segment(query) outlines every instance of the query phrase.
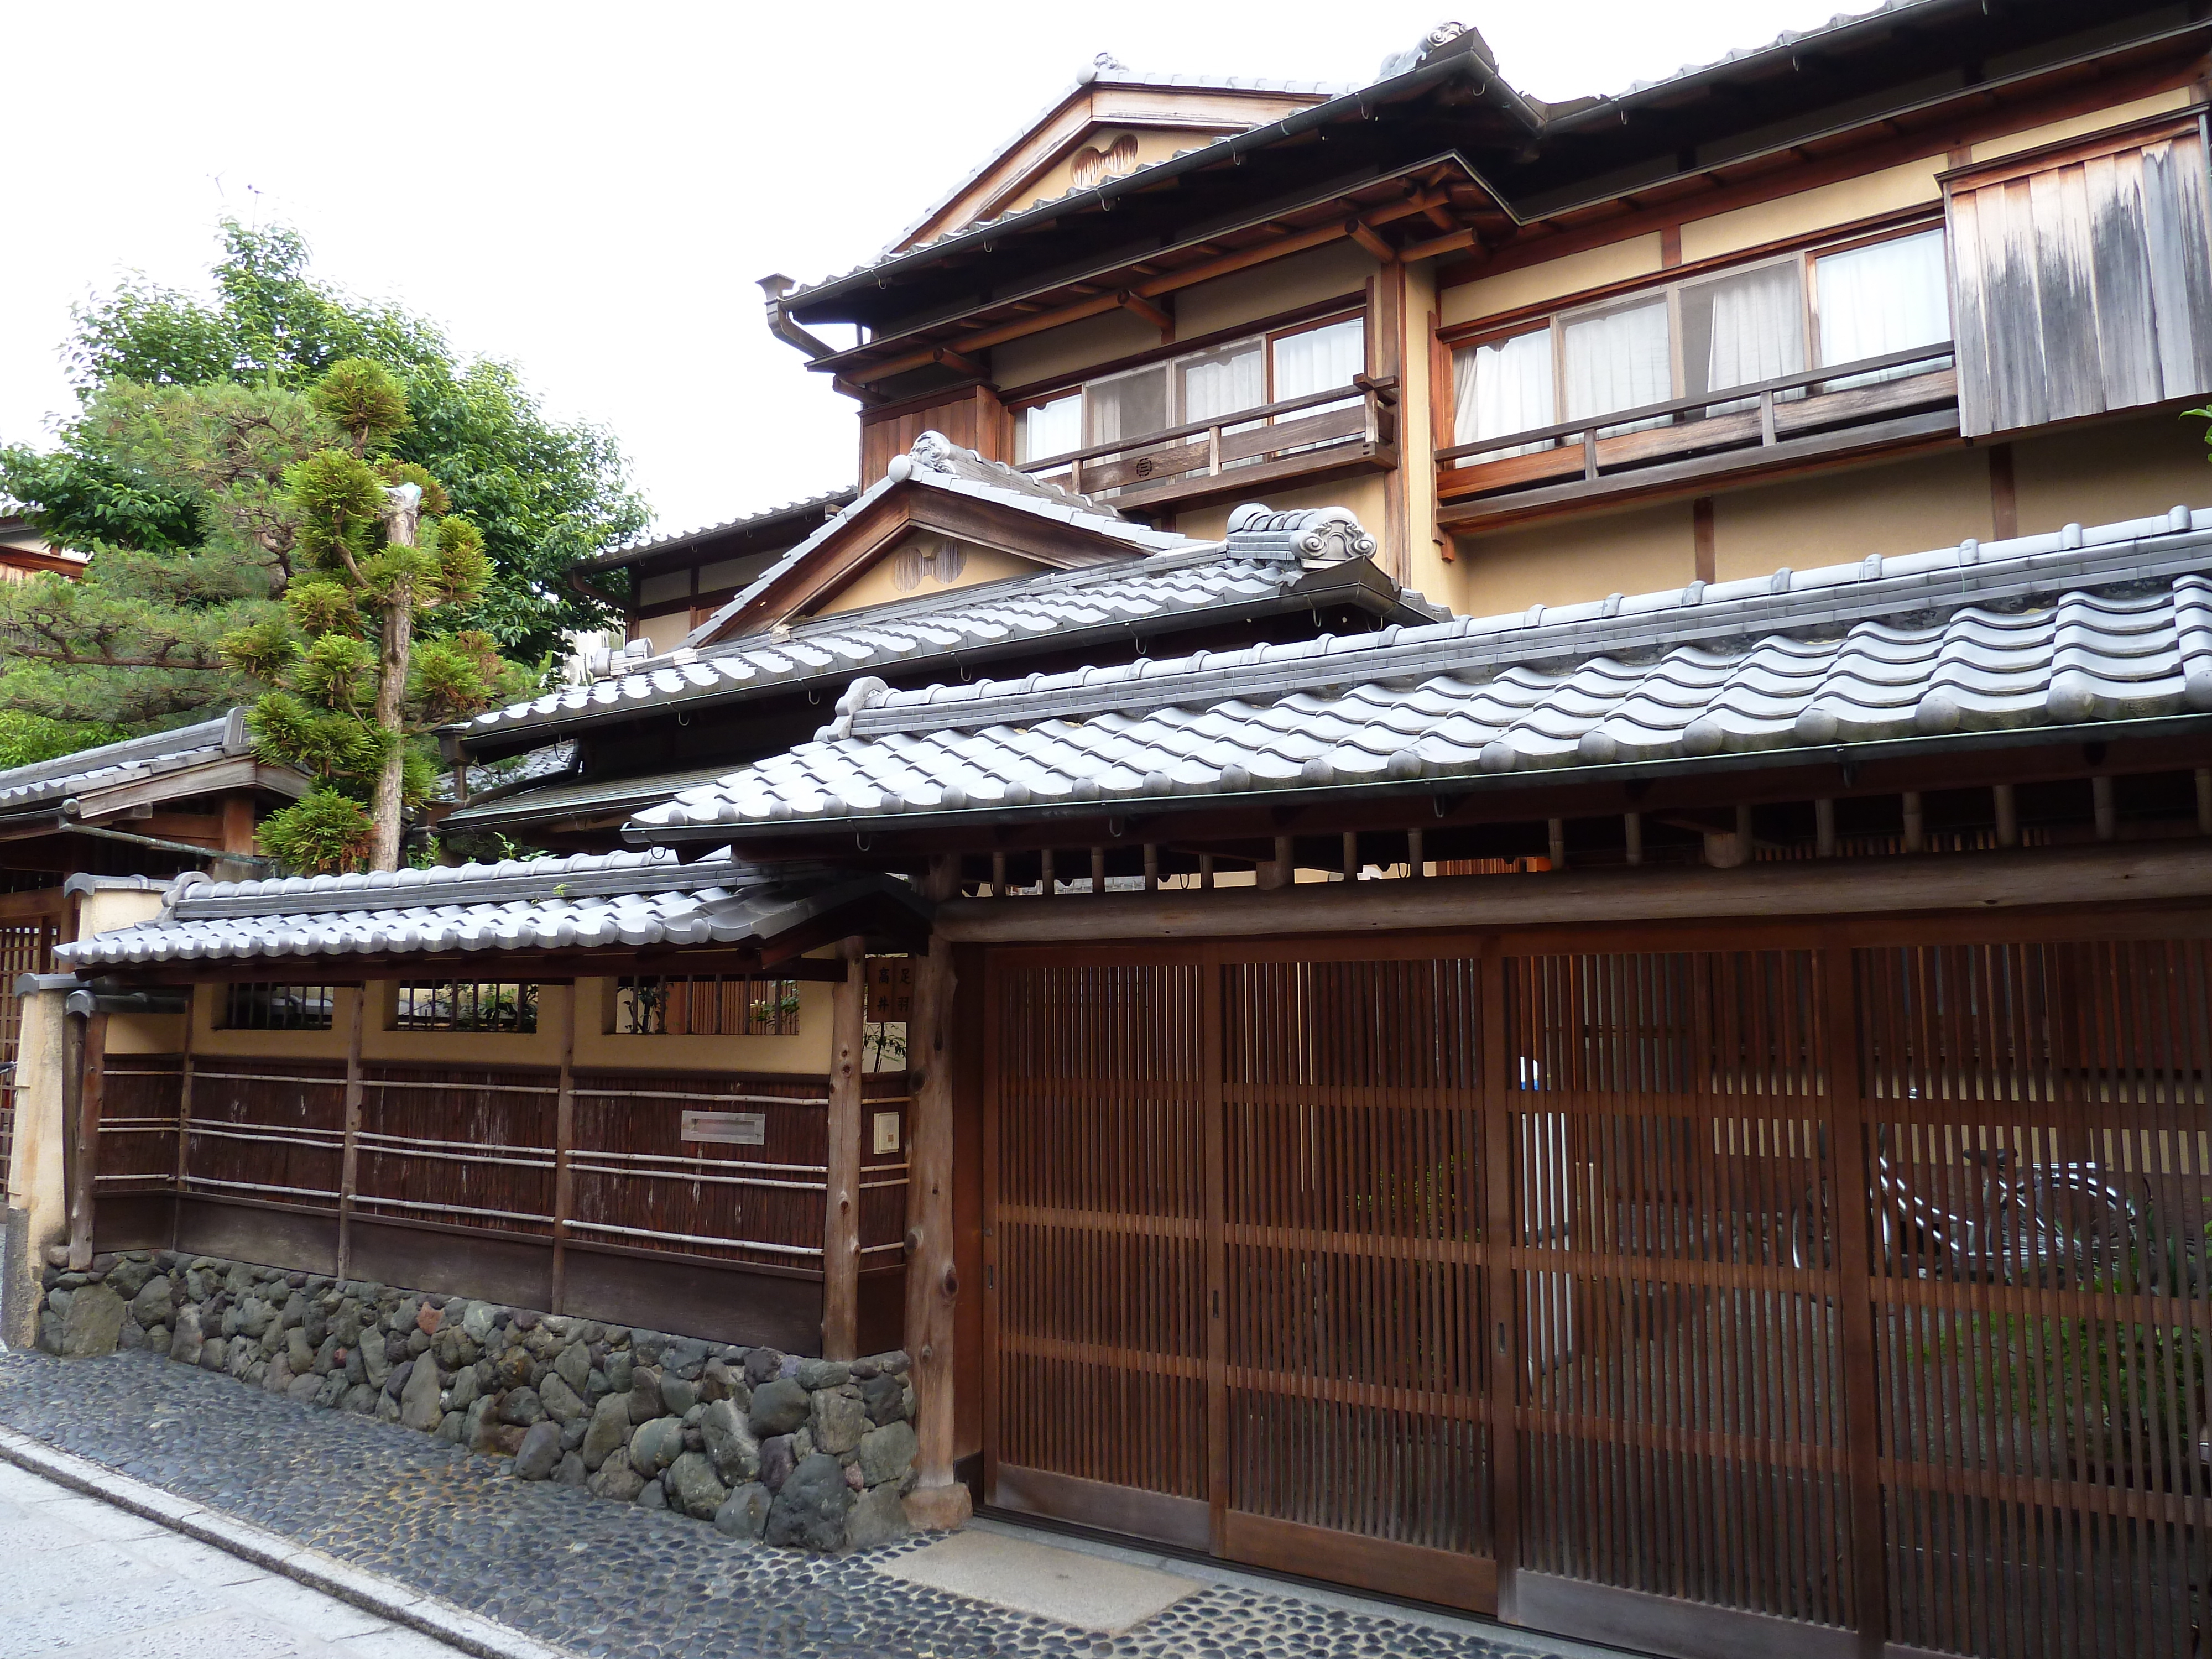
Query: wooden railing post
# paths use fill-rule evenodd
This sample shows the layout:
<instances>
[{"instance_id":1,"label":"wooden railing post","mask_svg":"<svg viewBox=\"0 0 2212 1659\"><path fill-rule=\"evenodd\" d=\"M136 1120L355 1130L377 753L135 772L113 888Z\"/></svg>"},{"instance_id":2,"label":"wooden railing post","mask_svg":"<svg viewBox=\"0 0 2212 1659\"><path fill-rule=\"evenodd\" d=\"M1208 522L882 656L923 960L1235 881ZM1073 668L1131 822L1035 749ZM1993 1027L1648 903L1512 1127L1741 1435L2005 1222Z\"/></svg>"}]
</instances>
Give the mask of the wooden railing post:
<instances>
[{"instance_id":1,"label":"wooden railing post","mask_svg":"<svg viewBox=\"0 0 2212 1659\"><path fill-rule=\"evenodd\" d=\"M927 1529L948 1529L963 1524L972 1511L971 1494L953 1475L956 1441L955 1317L959 1288L955 1262L954 1183L955 1140L951 1037L956 984L951 942L933 934L927 957L916 963L908 1051L910 1092L904 1340L916 1402L916 1486L906 1501L909 1520ZM924 895L935 902L959 896L957 855L933 858L925 880Z\"/></svg>"},{"instance_id":2,"label":"wooden railing post","mask_svg":"<svg viewBox=\"0 0 2212 1659\"><path fill-rule=\"evenodd\" d=\"M843 942L847 975L832 988L832 1059L828 1092L822 1332L823 1358L847 1360L856 1358L860 1254L859 1222L862 1114L861 1091L866 988L865 979L866 939L856 936Z\"/></svg>"},{"instance_id":3,"label":"wooden railing post","mask_svg":"<svg viewBox=\"0 0 2212 1659\"><path fill-rule=\"evenodd\" d=\"M100 1120L104 1097L105 1047L108 1016L95 1012L84 1015L78 1054L77 1109L71 1133L74 1158L70 1172L68 1267L81 1272L89 1267L94 1255L94 1213Z\"/></svg>"},{"instance_id":4,"label":"wooden railing post","mask_svg":"<svg viewBox=\"0 0 2212 1659\"><path fill-rule=\"evenodd\" d=\"M554 1205L550 1310L556 1316L565 1313L565 1249L573 1208L573 1175L571 1161L574 1143L574 1100L573 1064L577 1019L577 1003L582 981L571 981L564 1024L556 1101Z\"/></svg>"},{"instance_id":5,"label":"wooden railing post","mask_svg":"<svg viewBox=\"0 0 2212 1659\"><path fill-rule=\"evenodd\" d=\"M176 1249L181 1233L181 1203L189 1176L189 1146L194 1084L193 1026L197 1013L198 988L187 989L180 1066L175 1168L170 1247Z\"/></svg>"},{"instance_id":6,"label":"wooden railing post","mask_svg":"<svg viewBox=\"0 0 2212 1659\"><path fill-rule=\"evenodd\" d=\"M349 1032L344 1091L336 1272L340 1280L351 1277L351 1224L357 1183L358 1139L361 1127L363 1091L362 1054L365 1006L368 988L366 982L354 988Z\"/></svg>"}]
</instances>

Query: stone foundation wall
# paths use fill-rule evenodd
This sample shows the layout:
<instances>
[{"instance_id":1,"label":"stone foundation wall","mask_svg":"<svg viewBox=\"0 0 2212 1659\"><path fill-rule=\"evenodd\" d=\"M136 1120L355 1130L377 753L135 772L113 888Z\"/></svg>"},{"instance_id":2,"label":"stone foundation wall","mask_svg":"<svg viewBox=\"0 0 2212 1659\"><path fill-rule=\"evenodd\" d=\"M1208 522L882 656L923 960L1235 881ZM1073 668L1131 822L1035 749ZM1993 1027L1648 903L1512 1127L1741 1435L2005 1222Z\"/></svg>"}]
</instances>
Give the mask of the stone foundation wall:
<instances>
[{"instance_id":1,"label":"stone foundation wall","mask_svg":"<svg viewBox=\"0 0 2212 1659\"><path fill-rule=\"evenodd\" d=\"M39 1306L39 1346L63 1357L86 1357L137 1346L321 1407L347 1410L429 1434L499 1461L519 1480L561 1481L611 1500L679 1510L732 1535L822 1552L883 1543L909 1530L902 1500L913 1486L914 1397L902 1352L843 1363L814 1359L380 1285L163 1251L99 1257L87 1273L46 1267Z\"/></svg>"}]
</instances>

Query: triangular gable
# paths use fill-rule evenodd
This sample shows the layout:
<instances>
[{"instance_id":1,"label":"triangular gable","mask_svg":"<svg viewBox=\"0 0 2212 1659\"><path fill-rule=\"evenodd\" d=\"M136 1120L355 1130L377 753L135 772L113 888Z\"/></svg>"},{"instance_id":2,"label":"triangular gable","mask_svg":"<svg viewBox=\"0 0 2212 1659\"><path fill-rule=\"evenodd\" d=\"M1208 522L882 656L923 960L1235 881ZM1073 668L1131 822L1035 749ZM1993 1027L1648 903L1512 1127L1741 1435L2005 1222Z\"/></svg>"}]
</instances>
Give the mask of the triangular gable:
<instances>
[{"instance_id":1,"label":"triangular gable","mask_svg":"<svg viewBox=\"0 0 2212 1659\"><path fill-rule=\"evenodd\" d=\"M934 433L925 433L908 455L895 458L886 477L763 574L686 638L695 648L830 611L896 601L922 585L939 590L986 582L1031 571L1080 568L1188 545L1185 538L1122 519L1109 507L988 462ZM915 581L902 580L912 564Z\"/></svg>"},{"instance_id":2,"label":"triangular gable","mask_svg":"<svg viewBox=\"0 0 2212 1659\"><path fill-rule=\"evenodd\" d=\"M1005 144L895 242L892 252L916 246L972 224L1116 178L1181 152L1277 121L1344 89L1316 82L1210 80L1137 74L1107 60L1093 70Z\"/></svg>"}]
</instances>

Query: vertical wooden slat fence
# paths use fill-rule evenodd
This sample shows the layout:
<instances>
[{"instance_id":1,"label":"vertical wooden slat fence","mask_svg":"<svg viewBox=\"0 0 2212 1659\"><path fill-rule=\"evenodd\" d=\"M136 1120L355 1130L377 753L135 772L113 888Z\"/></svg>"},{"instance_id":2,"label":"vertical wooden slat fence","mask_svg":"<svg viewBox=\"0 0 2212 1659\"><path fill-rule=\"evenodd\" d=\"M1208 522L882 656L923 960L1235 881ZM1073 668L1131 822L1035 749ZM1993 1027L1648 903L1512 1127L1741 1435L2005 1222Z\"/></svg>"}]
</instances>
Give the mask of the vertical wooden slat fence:
<instances>
[{"instance_id":1,"label":"vertical wooden slat fence","mask_svg":"<svg viewBox=\"0 0 2212 1659\"><path fill-rule=\"evenodd\" d=\"M1664 1652L1937 1653L2051 1659L2119 1652L2173 1659L2203 1652L2212 1497L2212 945L2201 939L2097 943L1867 943L1766 927L1757 950L1703 936L1680 950L1556 935L1468 941L994 952L986 1000L986 1472L992 1499Z\"/></svg>"}]
</instances>

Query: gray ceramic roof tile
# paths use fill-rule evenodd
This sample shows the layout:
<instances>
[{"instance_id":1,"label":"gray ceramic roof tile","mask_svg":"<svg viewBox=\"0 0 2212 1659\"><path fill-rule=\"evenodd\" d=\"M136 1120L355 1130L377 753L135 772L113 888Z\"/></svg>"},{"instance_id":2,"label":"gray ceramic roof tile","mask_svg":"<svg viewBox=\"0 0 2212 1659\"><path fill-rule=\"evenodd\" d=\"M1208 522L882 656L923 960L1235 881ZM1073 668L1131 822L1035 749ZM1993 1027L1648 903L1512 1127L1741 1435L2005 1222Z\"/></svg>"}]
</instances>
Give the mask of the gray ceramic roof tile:
<instances>
[{"instance_id":1,"label":"gray ceramic roof tile","mask_svg":"<svg viewBox=\"0 0 2212 1659\"><path fill-rule=\"evenodd\" d=\"M0 812L21 810L132 783L188 767L252 752L242 710L234 709L215 719L72 753L0 772Z\"/></svg>"},{"instance_id":2,"label":"gray ceramic roof tile","mask_svg":"<svg viewBox=\"0 0 2212 1659\"><path fill-rule=\"evenodd\" d=\"M720 852L689 865L659 849L352 876L219 884L190 874L168 886L161 915L153 920L56 948L58 959L80 969L176 961L269 959L273 970L287 971L281 959L361 954L399 955L624 945L739 944L764 940L872 890L895 891L887 878L849 878L816 870L768 871Z\"/></svg>"},{"instance_id":3,"label":"gray ceramic roof tile","mask_svg":"<svg viewBox=\"0 0 2212 1659\"><path fill-rule=\"evenodd\" d=\"M902 812L1024 805L1163 793L1235 794L1255 789L1711 756L1902 738L2212 712L2212 514L2179 509L2161 518L1978 547L1969 565L1959 550L1796 573L1711 588L1625 600L1571 625L1522 614L1091 670L903 692L855 689L816 740L640 815L628 829L633 840L690 836L739 803L747 821L785 824L821 816L824 793L839 795L845 817L869 817L887 787Z\"/></svg>"}]
</instances>

